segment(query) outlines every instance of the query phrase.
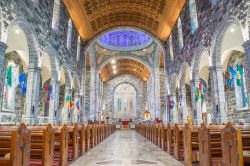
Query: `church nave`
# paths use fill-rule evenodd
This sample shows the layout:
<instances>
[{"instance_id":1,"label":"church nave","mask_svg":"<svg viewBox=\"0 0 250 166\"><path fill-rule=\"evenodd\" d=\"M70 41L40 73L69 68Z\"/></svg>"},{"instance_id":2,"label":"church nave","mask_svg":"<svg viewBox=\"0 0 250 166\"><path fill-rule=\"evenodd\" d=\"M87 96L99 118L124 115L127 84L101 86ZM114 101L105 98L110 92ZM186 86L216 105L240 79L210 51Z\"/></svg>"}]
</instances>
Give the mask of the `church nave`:
<instances>
[{"instance_id":1,"label":"church nave","mask_svg":"<svg viewBox=\"0 0 250 166\"><path fill-rule=\"evenodd\" d=\"M109 137L104 141L89 151L81 157L71 164L71 166L82 166L80 165L89 166L93 166L97 165L102 166L132 166L136 165L147 166L182 166L183 164L175 159L166 152L161 149L133 130L129 131L123 131L117 131Z\"/></svg>"}]
</instances>

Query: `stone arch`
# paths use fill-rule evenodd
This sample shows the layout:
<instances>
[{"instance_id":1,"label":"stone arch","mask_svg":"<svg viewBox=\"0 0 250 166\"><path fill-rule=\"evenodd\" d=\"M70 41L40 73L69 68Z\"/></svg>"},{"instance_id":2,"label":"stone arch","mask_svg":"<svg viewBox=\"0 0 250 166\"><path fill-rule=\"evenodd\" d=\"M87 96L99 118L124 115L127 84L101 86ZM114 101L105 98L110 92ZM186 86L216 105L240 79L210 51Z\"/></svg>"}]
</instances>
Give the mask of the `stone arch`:
<instances>
[{"instance_id":1,"label":"stone arch","mask_svg":"<svg viewBox=\"0 0 250 166\"><path fill-rule=\"evenodd\" d=\"M40 57L39 50L39 46L37 38L35 33L33 29L34 26L27 22L24 18L20 17L17 18L11 21L8 27L8 30L12 27L16 26L20 27L23 31L27 38L27 41L29 53L29 66L32 67L39 67Z\"/></svg>"},{"instance_id":2,"label":"stone arch","mask_svg":"<svg viewBox=\"0 0 250 166\"><path fill-rule=\"evenodd\" d=\"M46 46L44 49L44 51L48 54L50 58L51 72L51 78L55 80L56 82L59 78L59 74L58 73L60 72L59 67L60 69L58 60L57 58L59 55L57 51L53 48L50 46Z\"/></svg>"},{"instance_id":3,"label":"stone arch","mask_svg":"<svg viewBox=\"0 0 250 166\"><path fill-rule=\"evenodd\" d=\"M139 62L146 66L148 70L152 73L152 68L148 63L146 60L139 58L138 57L138 56L131 54L129 55L121 55L111 56L106 59L99 65L97 70L99 71L101 69L106 65L112 61L112 60L125 59L131 59Z\"/></svg>"},{"instance_id":4,"label":"stone arch","mask_svg":"<svg viewBox=\"0 0 250 166\"><path fill-rule=\"evenodd\" d=\"M0 10L0 41L4 41L4 30L3 19L3 15L2 12L3 14L1 7Z\"/></svg>"},{"instance_id":5,"label":"stone arch","mask_svg":"<svg viewBox=\"0 0 250 166\"><path fill-rule=\"evenodd\" d=\"M241 31L243 37L245 35L243 34L244 30L243 27L238 18L231 16L226 18L219 24L219 25L216 29L215 33L213 34L211 46L212 64L212 66L221 66L221 62L222 48L222 44L223 38L225 35L227 28L234 24L238 26L240 26L239 27Z\"/></svg>"},{"instance_id":6,"label":"stone arch","mask_svg":"<svg viewBox=\"0 0 250 166\"><path fill-rule=\"evenodd\" d=\"M81 88L80 84L81 86L80 81L78 76L75 72L73 75L74 85L76 91L80 91L80 86Z\"/></svg>"},{"instance_id":7,"label":"stone arch","mask_svg":"<svg viewBox=\"0 0 250 166\"><path fill-rule=\"evenodd\" d=\"M143 29L135 27L127 26L118 26L111 28L107 30L105 30L98 34L89 41L86 45L84 53L85 51L85 54L89 46L93 44L97 39L106 33L110 32L111 31L125 28L129 28L139 31L143 32L153 38L154 41L161 47L163 51L163 55L166 56L167 56L166 50L162 42L153 34Z\"/></svg>"},{"instance_id":8,"label":"stone arch","mask_svg":"<svg viewBox=\"0 0 250 166\"><path fill-rule=\"evenodd\" d=\"M175 94L176 88L178 88L178 78L176 74L177 73L173 73L171 76L170 83L170 93L173 93L174 92Z\"/></svg>"},{"instance_id":9,"label":"stone arch","mask_svg":"<svg viewBox=\"0 0 250 166\"><path fill-rule=\"evenodd\" d=\"M180 69L179 78L179 87L181 88L185 87L185 80L187 76L186 74L186 70L190 70L189 64L187 62L183 62Z\"/></svg>"},{"instance_id":10,"label":"stone arch","mask_svg":"<svg viewBox=\"0 0 250 166\"><path fill-rule=\"evenodd\" d=\"M195 48L194 52L194 56L192 61L191 68L192 80L199 80L199 68L202 54L204 53L208 55L209 55L207 48L202 44L201 44L196 48Z\"/></svg>"},{"instance_id":11,"label":"stone arch","mask_svg":"<svg viewBox=\"0 0 250 166\"><path fill-rule=\"evenodd\" d=\"M65 89L68 88L68 89L72 89L73 85L72 87L73 83L72 85L73 81L72 76L68 66L64 64L62 67L63 67L65 76Z\"/></svg>"}]
</instances>

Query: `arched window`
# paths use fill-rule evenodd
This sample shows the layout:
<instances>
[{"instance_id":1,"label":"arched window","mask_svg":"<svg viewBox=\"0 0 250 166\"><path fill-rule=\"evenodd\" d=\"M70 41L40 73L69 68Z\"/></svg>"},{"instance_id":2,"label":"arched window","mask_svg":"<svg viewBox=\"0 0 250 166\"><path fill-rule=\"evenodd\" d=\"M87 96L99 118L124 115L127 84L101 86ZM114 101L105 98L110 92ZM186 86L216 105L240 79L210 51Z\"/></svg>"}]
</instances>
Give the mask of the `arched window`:
<instances>
[{"instance_id":1,"label":"arched window","mask_svg":"<svg viewBox=\"0 0 250 166\"><path fill-rule=\"evenodd\" d=\"M72 21L70 18L68 22L67 38L67 49L70 50L71 49L72 41Z\"/></svg>"},{"instance_id":2,"label":"arched window","mask_svg":"<svg viewBox=\"0 0 250 166\"><path fill-rule=\"evenodd\" d=\"M218 0L210 0L212 8L213 7L216 5L217 1Z\"/></svg>"},{"instance_id":3,"label":"arched window","mask_svg":"<svg viewBox=\"0 0 250 166\"><path fill-rule=\"evenodd\" d=\"M174 60L173 49L172 39L172 35L170 35L169 38L169 48L170 56L170 60L173 61Z\"/></svg>"},{"instance_id":4,"label":"arched window","mask_svg":"<svg viewBox=\"0 0 250 166\"><path fill-rule=\"evenodd\" d=\"M77 59L77 63L80 59L81 49L81 39L79 34L77 42L77 58L76 56Z\"/></svg>"},{"instance_id":5,"label":"arched window","mask_svg":"<svg viewBox=\"0 0 250 166\"><path fill-rule=\"evenodd\" d=\"M191 32L194 33L198 27L198 20L197 15L196 4L195 0L189 0L189 4L190 18L191 28Z\"/></svg>"},{"instance_id":6,"label":"arched window","mask_svg":"<svg viewBox=\"0 0 250 166\"><path fill-rule=\"evenodd\" d=\"M59 30L59 26L60 12L60 0L54 0L53 14L52 19L52 29L56 32L60 31Z\"/></svg>"},{"instance_id":7,"label":"arched window","mask_svg":"<svg viewBox=\"0 0 250 166\"><path fill-rule=\"evenodd\" d=\"M182 27L181 20L182 19L178 18L177 26L178 30L178 39L179 49L182 49L183 47L183 40Z\"/></svg>"}]
</instances>

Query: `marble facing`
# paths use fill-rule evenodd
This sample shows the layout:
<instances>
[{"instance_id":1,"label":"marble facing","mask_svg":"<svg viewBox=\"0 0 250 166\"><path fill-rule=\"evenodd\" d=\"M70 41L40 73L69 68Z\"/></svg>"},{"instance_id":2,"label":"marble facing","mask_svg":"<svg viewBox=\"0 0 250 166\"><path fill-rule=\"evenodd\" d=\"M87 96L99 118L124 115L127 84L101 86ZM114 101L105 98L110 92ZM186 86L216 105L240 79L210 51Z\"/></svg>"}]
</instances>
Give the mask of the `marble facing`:
<instances>
[{"instance_id":1,"label":"marble facing","mask_svg":"<svg viewBox=\"0 0 250 166\"><path fill-rule=\"evenodd\" d=\"M117 131L101 143L86 153L77 160L71 163L71 166L119 166L132 166L136 165L145 166L183 166L183 164L175 159L170 155L166 152L162 150L158 147L139 134L134 131Z\"/></svg>"}]
</instances>

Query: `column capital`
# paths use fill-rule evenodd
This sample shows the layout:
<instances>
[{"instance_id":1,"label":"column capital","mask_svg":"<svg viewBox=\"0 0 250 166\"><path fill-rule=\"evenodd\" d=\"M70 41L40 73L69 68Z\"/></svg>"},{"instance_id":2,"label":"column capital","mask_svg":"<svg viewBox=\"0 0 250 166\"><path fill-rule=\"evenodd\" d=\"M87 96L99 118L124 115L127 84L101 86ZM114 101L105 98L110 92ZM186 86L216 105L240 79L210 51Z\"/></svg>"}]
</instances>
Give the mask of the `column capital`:
<instances>
[{"instance_id":1,"label":"column capital","mask_svg":"<svg viewBox=\"0 0 250 166\"><path fill-rule=\"evenodd\" d=\"M223 70L222 65L218 65L216 66L211 66L209 67L209 71L218 71Z\"/></svg>"},{"instance_id":2,"label":"column capital","mask_svg":"<svg viewBox=\"0 0 250 166\"><path fill-rule=\"evenodd\" d=\"M51 79L50 83L51 81L51 84L59 84L60 86L60 81L59 80Z\"/></svg>"},{"instance_id":3,"label":"column capital","mask_svg":"<svg viewBox=\"0 0 250 166\"><path fill-rule=\"evenodd\" d=\"M8 46L7 45L7 44L1 41L0 42L0 49L2 49L6 50Z\"/></svg>"},{"instance_id":4,"label":"column capital","mask_svg":"<svg viewBox=\"0 0 250 166\"><path fill-rule=\"evenodd\" d=\"M41 72L41 68L39 67L29 66L28 68L28 72Z\"/></svg>"}]
</instances>

